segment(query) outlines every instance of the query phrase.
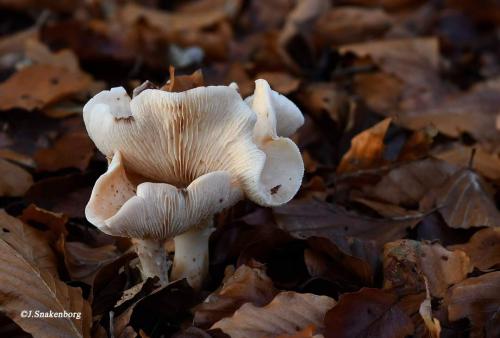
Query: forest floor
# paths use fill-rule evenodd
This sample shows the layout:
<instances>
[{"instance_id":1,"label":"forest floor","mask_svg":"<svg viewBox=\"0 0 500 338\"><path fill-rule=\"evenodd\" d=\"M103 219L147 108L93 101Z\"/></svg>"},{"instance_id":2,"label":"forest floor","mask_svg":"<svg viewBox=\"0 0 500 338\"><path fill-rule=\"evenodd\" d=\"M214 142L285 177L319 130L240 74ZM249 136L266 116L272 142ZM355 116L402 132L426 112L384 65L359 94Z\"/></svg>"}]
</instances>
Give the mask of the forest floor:
<instances>
[{"instance_id":1,"label":"forest floor","mask_svg":"<svg viewBox=\"0 0 500 338\"><path fill-rule=\"evenodd\" d=\"M0 209L0 335L4 337L246 337L500 337L500 7L496 1L450 0L308 0L242 0L158 1L0 0ZM107 162L88 137L82 118L82 107L89 98L104 89L122 85L130 92L147 79L160 86L173 77L186 80L197 68L202 70L205 85L238 83L242 98L252 94L255 79L265 78L273 88L295 102L305 116L305 123L292 138L302 152L306 172L299 192L290 203L269 209L244 201L218 215L210 243L209 279L201 291L194 291L184 279L159 288L158 279L141 280L136 256L129 240L104 234L87 222L84 211L96 179L106 170ZM28 318L22 310L81 313L81 318Z\"/></svg>"}]
</instances>

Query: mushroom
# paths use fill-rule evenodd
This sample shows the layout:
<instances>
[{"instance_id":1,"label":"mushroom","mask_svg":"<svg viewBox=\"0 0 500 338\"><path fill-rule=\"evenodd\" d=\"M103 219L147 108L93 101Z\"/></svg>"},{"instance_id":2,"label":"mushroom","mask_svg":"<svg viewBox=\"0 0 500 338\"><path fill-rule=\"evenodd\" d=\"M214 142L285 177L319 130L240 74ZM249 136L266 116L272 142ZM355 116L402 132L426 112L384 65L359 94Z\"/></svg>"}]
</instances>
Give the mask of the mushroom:
<instances>
[{"instance_id":1,"label":"mushroom","mask_svg":"<svg viewBox=\"0 0 500 338\"><path fill-rule=\"evenodd\" d=\"M304 120L300 110L287 98L273 91L265 80L257 80L254 94L244 101L233 86L217 86L199 87L177 93L147 88L132 99L122 87L100 92L84 106L83 115L87 131L99 150L110 160L108 170L97 180L85 210L87 219L105 233L132 238L139 256L143 277L159 276L162 283L167 283L169 266L164 245L165 241L174 238L175 252L171 278L175 279L186 278L192 287L199 288L208 272L208 240L213 228L213 215L245 198L263 206L276 206L288 202L297 192L301 184L304 168L301 155L295 143L286 137L300 127Z\"/></svg>"}]
</instances>

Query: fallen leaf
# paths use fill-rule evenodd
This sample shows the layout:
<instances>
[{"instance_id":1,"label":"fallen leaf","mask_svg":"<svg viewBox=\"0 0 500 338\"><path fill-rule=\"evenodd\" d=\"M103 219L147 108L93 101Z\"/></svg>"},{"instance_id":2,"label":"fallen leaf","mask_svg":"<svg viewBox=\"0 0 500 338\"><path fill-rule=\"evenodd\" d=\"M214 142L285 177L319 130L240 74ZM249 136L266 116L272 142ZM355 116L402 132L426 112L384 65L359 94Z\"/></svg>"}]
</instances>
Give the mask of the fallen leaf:
<instances>
[{"instance_id":1,"label":"fallen leaf","mask_svg":"<svg viewBox=\"0 0 500 338\"><path fill-rule=\"evenodd\" d=\"M54 2L52 1L42 2L35 0L0 0L1 5L12 10L24 11L31 10L39 10L48 9L55 12L67 13L71 13L75 8L78 4L78 0L70 0L58 1Z\"/></svg>"},{"instance_id":2,"label":"fallen leaf","mask_svg":"<svg viewBox=\"0 0 500 338\"><path fill-rule=\"evenodd\" d=\"M193 307L198 300L194 291L188 284L186 279L173 282L141 299L135 304L130 319L130 325L138 332L140 322L140 329L144 331L147 335L151 336L153 332L162 332L165 336L169 336L178 330L177 323L184 319L192 318L189 309Z\"/></svg>"},{"instance_id":3,"label":"fallen leaf","mask_svg":"<svg viewBox=\"0 0 500 338\"><path fill-rule=\"evenodd\" d=\"M455 321L464 318L469 318L473 327L473 332L477 331L481 332L483 326L493 314L494 316L500 306L500 272L498 271L482 275L478 277L469 278L456 285L449 290L444 300L448 310L448 317L450 321Z\"/></svg>"},{"instance_id":4,"label":"fallen leaf","mask_svg":"<svg viewBox=\"0 0 500 338\"><path fill-rule=\"evenodd\" d=\"M9 69L14 68L16 64L24 59L24 56L26 41L33 39L37 39L39 34L39 30L37 26L33 26L10 35L3 35L0 39L0 54L2 57L0 60L0 69Z\"/></svg>"},{"instance_id":5,"label":"fallen leaf","mask_svg":"<svg viewBox=\"0 0 500 338\"><path fill-rule=\"evenodd\" d=\"M82 132L73 132L64 135L56 141L52 147L38 150L34 157L37 164L38 171L55 171L66 168L77 168L82 171L86 169L90 161L94 154L94 144L87 134Z\"/></svg>"},{"instance_id":6,"label":"fallen leaf","mask_svg":"<svg viewBox=\"0 0 500 338\"><path fill-rule=\"evenodd\" d=\"M23 196L33 184L33 179L30 173L20 167L5 160L0 159L0 196L13 196L11 197Z\"/></svg>"},{"instance_id":7,"label":"fallen leaf","mask_svg":"<svg viewBox=\"0 0 500 338\"><path fill-rule=\"evenodd\" d=\"M388 218L400 219L409 218L416 218L426 216L421 213L416 211L406 209L393 204L378 201L362 197L357 197L355 193L353 193L350 198L353 202L357 202L377 212L380 216Z\"/></svg>"},{"instance_id":8,"label":"fallen leaf","mask_svg":"<svg viewBox=\"0 0 500 338\"><path fill-rule=\"evenodd\" d=\"M480 146L465 146L460 144L456 144L452 147L447 149L437 149L432 152L432 156L455 165L464 167L468 165L472 158L472 166L471 168L487 178L494 180L500 180L500 157L496 154L487 152Z\"/></svg>"},{"instance_id":9,"label":"fallen leaf","mask_svg":"<svg viewBox=\"0 0 500 338\"><path fill-rule=\"evenodd\" d=\"M0 314L0 336L4 337L27 338L32 338L33 336L23 330L14 322L8 317L4 314Z\"/></svg>"},{"instance_id":10,"label":"fallen leaf","mask_svg":"<svg viewBox=\"0 0 500 338\"><path fill-rule=\"evenodd\" d=\"M443 297L449 286L457 283L465 279L468 273L472 272L473 267L468 256L461 250L449 251L444 248L439 244L427 244L416 241L405 239L388 243L384 247L383 257L384 273L384 288L389 289L397 289L399 293L404 294L424 291L426 286L424 280L427 279L431 295L435 297Z\"/></svg>"},{"instance_id":11,"label":"fallen leaf","mask_svg":"<svg viewBox=\"0 0 500 338\"><path fill-rule=\"evenodd\" d=\"M303 294L292 292L281 292L267 305L263 307L257 307L250 303L246 303L229 318L224 318L213 325L210 329L220 329L225 333L234 338L260 338L264 336L276 336L286 334L294 334L302 330L311 325L315 326L317 333L322 333L324 329L323 320L326 312L335 305L336 301L326 296L319 296L311 294Z\"/></svg>"},{"instance_id":12,"label":"fallen leaf","mask_svg":"<svg viewBox=\"0 0 500 338\"><path fill-rule=\"evenodd\" d=\"M40 208L33 204L31 204L26 208L25 208L19 218L26 223L37 227L38 229L43 230L43 234L51 245L55 244L60 237L68 234L66 227L68 221L68 217L62 214L53 212Z\"/></svg>"},{"instance_id":13,"label":"fallen leaf","mask_svg":"<svg viewBox=\"0 0 500 338\"><path fill-rule=\"evenodd\" d=\"M155 277L156 278L148 278L142 282L124 291L122 297L118 301L112 310L113 316L109 318L110 322L109 326L113 328L114 334L118 337L129 337L129 332L131 333L130 338L135 338L137 335L130 324L130 319L134 311L135 305L144 298L150 295L153 291L159 287L159 278Z\"/></svg>"},{"instance_id":14,"label":"fallen leaf","mask_svg":"<svg viewBox=\"0 0 500 338\"><path fill-rule=\"evenodd\" d=\"M72 280L80 281L85 283L91 285L97 273L101 267L115 260L119 255L119 253L114 245L108 245L97 247L93 247L81 242L68 242L62 235L57 244L58 249L63 255L66 268Z\"/></svg>"},{"instance_id":15,"label":"fallen leaf","mask_svg":"<svg viewBox=\"0 0 500 338\"><path fill-rule=\"evenodd\" d=\"M34 334L38 337L89 337L92 318L89 304L82 297L81 289L70 287L58 279L54 264L42 264L40 255L50 251L48 244L38 244L36 253L33 249L31 241L27 241L23 233L23 226L20 221L1 212L2 222L7 222L11 227L15 227L16 231L8 231L0 236L0 267L1 271L0 278L0 298L2 311L27 332ZM52 312L76 312L80 313L81 318L39 318L35 320L29 317L23 318L20 312L24 310L39 311L45 313Z\"/></svg>"},{"instance_id":16,"label":"fallen leaf","mask_svg":"<svg viewBox=\"0 0 500 338\"><path fill-rule=\"evenodd\" d=\"M280 93L280 94L287 95L294 92L298 89L300 83L299 79L293 76L288 73L282 72L264 72L258 73L255 77L255 79L263 79L267 80L270 85L272 89Z\"/></svg>"},{"instance_id":17,"label":"fallen leaf","mask_svg":"<svg viewBox=\"0 0 500 338\"><path fill-rule=\"evenodd\" d=\"M123 7L120 12L121 19L128 24L132 24L141 19L145 19L150 24L162 30L164 33L171 34L178 32L197 30L209 27L225 19L232 18L237 12L240 6L240 1L231 1L224 0L220 1L212 1L211 6L204 9L187 10L171 13L164 11L152 9L134 4L128 4Z\"/></svg>"},{"instance_id":18,"label":"fallen leaf","mask_svg":"<svg viewBox=\"0 0 500 338\"><path fill-rule=\"evenodd\" d=\"M335 281L347 288L347 285L356 284L360 286L370 286L373 281L373 272L369 263L357 257L345 253L334 244L326 238L316 237L311 237L306 240L309 248L304 251L306 265L312 277L324 277L330 280Z\"/></svg>"},{"instance_id":19,"label":"fallen leaf","mask_svg":"<svg viewBox=\"0 0 500 338\"><path fill-rule=\"evenodd\" d=\"M404 104L409 107L415 107L425 103L427 104L441 98L440 95L447 92L441 82L438 76L439 57L439 43L437 38L433 37L427 38L414 38L387 40L373 41L342 46L339 50L340 54L350 52L362 57L370 57L384 72L395 76L400 80L404 82L406 86L403 98L409 101ZM412 77L407 75L412 73Z\"/></svg>"},{"instance_id":20,"label":"fallen leaf","mask_svg":"<svg viewBox=\"0 0 500 338\"><path fill-rule=\"evenodd\" d=\"M348 152L343 157L337 169L338 174L354 172L365 169L373 168L384 164L385 162L383 157L384 151L384 138L391 122L391 118L387 118L370 128L365 130L353 138L351 142L351 146Z\"/></svg>"},{"instance_id":21,"label":"fallen leaf","mask_svg":"<svg viewBox=\"0 0 500 338\"><path fill-rule=\"evenodd\" d=\"M336 122L339 126L343 126L345 130L349 130L352 126L354 122L354 111L355 105L346 92L331 82L314 82L303 85L305 86L297 93L297 99L310 115L320 119L323 115L327 115L332 121Z\"/></svg>"},{"instance_id":22,"label":"fallen leaf","mask_svg":"<svg viewBox=\"0 0 500 338\"><path fill-rule=\"evenodd\" d=\"M496 125L496 119L499 113L500 97L500 79L494 79L486 82L477 84L471 88L468 92L444 96L437 102L431 105L418 109L409 109L398 116L397 123L412 130L420 129L429 125L432 125L442 133L451 137L457 137L466 132L476 139L480 141L494 150L498 150L498 146L500 143L500 137Z\"/></svg>"},{"instance_id":23,"label":"fallen leaf","mask_svg":"<svg viewBox=\"0 0 500 338\"><path fill-rule=\"evenodd\" d=\"M383 9L375 8L366 8L350 6L344 6L342 7L335 7L327 11L319 17L315 24L315 39L318 39L320 44L331 44L338 45L357 42L373 38L379 36L391 27L391 18Z\"/></svg>"},{"instance_id":24,"label":"fallen leaf","mask_svg":"<svg viewBox=\"0 0 500 338\"><path fill-rule=\"evenodd\" d=\"M354 79L354 83L356 91L370 108L379 113L390 111L399 108L399 103L403 95L404 87L404 82L394 75L378 71L379 72L361 73L356 75Z\"/></svg>"},{"instance_id":25,"label":"fallen leaf","mask_svg":"<svg viewBox=\"0 0 500 338\"><path fill-rule=\"evenodd\" d=\"M26 225L18 219L10 216L4 210L0 209L0 240L2 240L14 250L23 254L23 256L31 262L35 264L38 269L45 271L56 276L58 275L58 271L56 259L53 251L49 246L47 241L44 237L42 232L38 230Z\"/></svg>"},{"instance_id":26,"label":"fallen leaf","mask_svg":"<svg viewBox=\"0 0 500 338\"><path fill-rule=\"evenodd\" d=\"M94 278L91 283L92 288L91 297L93 315L96 316L106 314L111 310L122 296L127 287L129 280L128 274L131 269L130 265L131 261L137 257L136 252L128 252L113 261L101 267L94 276Z\"/></svg>"},{"instance_id":27,"label":"fallen leaf","mask_svg":"<svg viewBox=\"0 0 500 338\"><path fill-rule=\"evenodd\" d=\"M398 206L417 207L420 201L431 189L443 186L458 169L446 162L433 159L424 159L403 164L389 171L378 183L373 186L366 185L363 189L364 193L371 197L394 204Z\"/></svg>"},{"instance_id":28,"label":"fallen leaf","mask_svg":"<svg viewBox=\"0 0 500 338\"><path fill-rule=\"evenodd\" d=\"M70 174L63 176L57 176L44 179L37 181L28 191L25 196L27 201L35 204L45 209L65 214L70 217L85 218L84 212L85 206L89 199L91 193L92 185L96 178L91 175L78 173L79 174Z\"/></svg>"},{"instance_id":29,"label":"fallen leaf","mask_svg":"<svg viewBox=\"0 0 500 338\"><path fill-rule=\"evenodd\" d=\"M314 60L314 54L313 45L311 40L311 36L313 32L313 27L312 23L323 13L330 8L330 2L319 0L301 0L296 2L294 9L288 15L284 26L279 35L278 40L279 51L281 56L288 66L300 73L302 67L307 69L312 67Z\"/></svg>"},{"instance_id":30,"label":"fallen leaf","mask_svg":"<svg viewBox=\"0 0 500 338\"><path fill-rule=\"evenodd\" d=\"M353 237L365 240L374 240L376 244L381 246L386 242L405 237L408 229L416 225L420 219L419 217L400 220L382 219L378 219L359 215L355 213L347 211L338 205L312 200L294 200L284 205L273 208L273 214L278 226L298 238L307 238L311 236L316 236L330 238L334 243L337 236L342 236Z\"/></svg>"},{"instance_id":31,"label":"fallen leaf","mask_svg":"<svg viewBox=\"0 0 500 338\"><path fill-rule=\"evenodd\" d=\"M169 92L182 92L197 87L204 86L203 74L201 70L198 70L189 75L176 76L174 67L171 66L169 69L170 75L170 80L160 89Z\"/></svg>"},{"instance_id":32,"label":"fallen leaf","mask_svg":"<svg viewBox=\"0 0 500 338\"><path fill-rule=\"evenodd\" d=\"M470 258L473 266L483 271L487 271L489 269L497 267L500 265L500 228L496 227L483 229L475 233L466 244L454 245L447 247L451 250L460 250L466 253Z\"/></svg>"},{"instance_id":33,"label":"fallen leaf","mask_svg":"<svg viewBox=\"0 0 500 338\"><path fill-rule=\"evenodd\" d=\"M275 338L315 338L324 337L321 335L315 335L314 332L316 331L314 325L310 325L305 328L293 334L290 334L280 335Z\"/></svg>"},{"instance_id":34,"label":"fallen leaf","mask_svg":"<svg viewBox=\"0 0 500 338\"><path fill-rule=\"evenodd\" d=\"M343 294L340 298L338 304L326 313L325 320L326 329L324 338L378 337L397 338L412 335L414 331L414 327L410 317L407 316L397 304L398 299L395 293L385 290L364 288L357 292Z\"/></svg>"},{"instance_id":35,"label":"fallen leaf","mask_svg":"<svg viewBox=\"0 0 500 338\"><path fill-rule=\"evenodd\" d=\"M76 55L71 50L67 49L62 50L57 52L53 52L45 45L36 39L31 39L26 41L25 48L25 54L28 59L34 64L52 65L51 66L64 68L72 72L78 72L80 71L78 59Z\"/></svg>"},{"instance_id":36,"label":"fallen leaf","mask_svg":"<svg viewBox=\"0 0 500 338\"><path fill-rule=\"evenodd\" d=\"M34 168L36 165L35 161L29 156L12 150L10 149L0 149L0 158L2 158L30 168Z\"/></svg>"},{"instance_id":37,"label":"fallen leaf","mask_svg":"<svg viewBox=\"0 0 500 338\"><path fill-rule=\"evenodd\" d=\"M3 36L0 40L0 55L6 55L10 53L23 54L25 49L26 42L33 39L37 39L39 34L38 27L33 26L23 30L19 31L9 35Z\"/></svg>"},{"instance_id":38,"label":"fallen leaf","mask_svg":"<svg viewBox=\"0 0 500 338\"><path fill-rule=\"evenodd\" d=\"M246 303L250 303L256 306L264 306L272 300L278 291L274 287L271 279L267 276L262 268L250 267L245 265L241 265L231 274L226 276L221 287L208 296L204 302L194 308L194 324L199 327L207 328L223 318L229 316L242 305Z\"/></svg>"},{"instance_id":39,"label":"fallen leaf","mask_svg":"<svg viewBox=\"0 0 500 338\"><path fill-rule=\"evenodd\" d=\"M467 169L462 169L449 178L448 182L441 187L429 192L429 194L420 204L425 208L431 205L436 206L448 225L453 228L462 228L466 229L471 227L490 226L499 226L500 214L494 202L491 187L482 178L472 171Z\"/></svg>"},{"instance_id":40,"label":"fallen leaf","mask_svg":"<svg viewBox=\"0 0 500 338\"><path fill-rule=\"evenodd\" d=\"M37 64L24 68L17 72L0 85L0 95L3 99L0 103L0 110L7 110L15 108L20 108L28 110L40 109L55 102L86 90L90 85L92 81L90 76L84 73L71 71L62 67L47 65Z\"/></svg>"}]
</instances>

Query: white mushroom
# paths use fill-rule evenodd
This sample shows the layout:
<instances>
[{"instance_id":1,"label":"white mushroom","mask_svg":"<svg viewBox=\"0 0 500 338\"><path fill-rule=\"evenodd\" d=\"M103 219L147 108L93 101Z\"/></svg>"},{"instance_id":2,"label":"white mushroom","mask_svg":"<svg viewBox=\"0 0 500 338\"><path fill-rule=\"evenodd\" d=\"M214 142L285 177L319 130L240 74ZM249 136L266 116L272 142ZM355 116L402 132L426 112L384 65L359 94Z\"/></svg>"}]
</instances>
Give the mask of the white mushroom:
<instances>
[{"instance_id":1,"label":"white mushroom","mask_svg":"<svg viewBox=\"0 0 500 338\"><path fill-rule=\"evenodd\" d=\"M199 287L208 271L208 239L212 231L213 215L230 206L245 197L263 206L275 206L288 202L297 192L301 183L304 167L298 147L289 139L278 135L291 135L303 122L302 115L296 106L286 98L271 90L266 81L257 80L255 94L244 102L233 86L200 87L177 93L148 88L131 100L123 88L115 88L99 93L86 104L83 111L87 131L99 150L111 160L107 171L97 181L86 209L86 216L90 222L108 234L133 238L136 243L144 276L158 275L165 284L168 280L168 267L163 244L166 239L175 238L175 254L171 277L177 279L186 277L193 287Z\"/></svg>"}]
</instances>

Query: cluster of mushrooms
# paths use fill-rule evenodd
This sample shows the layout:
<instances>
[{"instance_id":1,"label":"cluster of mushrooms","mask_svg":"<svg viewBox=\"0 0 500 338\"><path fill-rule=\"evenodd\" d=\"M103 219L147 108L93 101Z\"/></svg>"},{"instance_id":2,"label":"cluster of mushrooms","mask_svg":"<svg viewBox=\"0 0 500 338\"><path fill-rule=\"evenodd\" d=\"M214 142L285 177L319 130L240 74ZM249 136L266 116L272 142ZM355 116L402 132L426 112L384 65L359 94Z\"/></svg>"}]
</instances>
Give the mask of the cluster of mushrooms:
<instances>
[{"instance_id":1,"label":"cluster of mushrooms","mask_svg":"<svg viewBox=\"0 0 500 338\"><path fill-rule=\"evenodd\" d=\"M83 115L87 130L96 147L109 159L108 169L96 182L85 211L87 220L107 234L132 238L140 260L142 277L158 276L163 284L185 277L193 288L200 288L208 272L208 244L210 235L214 229L213 220L215 214L245 198L263 206L271 207L286 203L297 193L302 181L304 166L298 147L288 136L295 132L304 122L304 117L296 105L284 96L272 90L266 80L256 80L254 94L244 100L239 94L237 85L199 87L176 93L155 89L145 89L131 99L123 87L100 92L84 106ZM171 273L165 243L172 238L175 244L175 252Z\"/></svg>"}]
</instances>

